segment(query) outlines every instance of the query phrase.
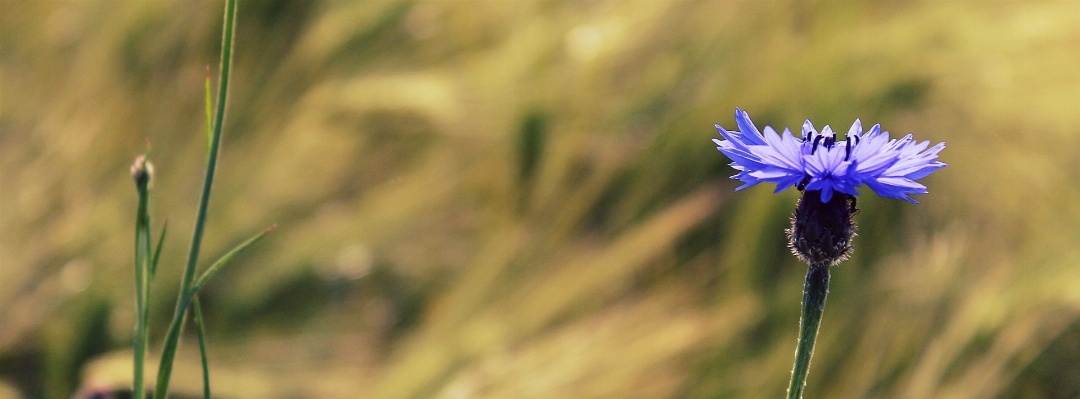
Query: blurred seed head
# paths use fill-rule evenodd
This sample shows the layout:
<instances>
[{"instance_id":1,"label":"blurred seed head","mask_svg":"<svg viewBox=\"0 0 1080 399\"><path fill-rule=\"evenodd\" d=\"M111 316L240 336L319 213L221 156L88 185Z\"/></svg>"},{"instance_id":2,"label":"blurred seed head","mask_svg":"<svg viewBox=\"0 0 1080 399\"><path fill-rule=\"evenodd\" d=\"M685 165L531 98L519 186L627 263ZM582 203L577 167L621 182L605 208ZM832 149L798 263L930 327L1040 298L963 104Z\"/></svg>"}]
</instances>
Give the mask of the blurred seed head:
<instances>
[{"instance_id":1,"label":"blurred seed head","mask_svg":"<svg viewBox=\"0 0 1080 399\"><path fill-rule=\"evenodd\" d=\"M79 292L86 288L90 283L93 277L91 264L87 260L77 259L69 262L62 267L59 274L59 281L63 289L70 294L74 294Z\"/></svg>"},{"instance_id":2,"label":"blurred seed head","mask_svg":"<svg viewBox=\"0 0 1080 399\"><path fill-rule=\"evenodd\" d=\"M336 258L336 269L334 274L352 280L360 279L368 274L371 270L374 259L372 254L364 245L354 244L341 249Z\"/></svg>"},{"instance_id":3,"label":"blurred seed head","mask_svg":"<svg viewBox=\"0 0 1080 399\"><path fill-rule=\"evenodd\" d=\"M567 50L572 57L581 61L590 61L598 55L603 45L603 36L600 30L594 26L584 25L575 28L569 32L566 37L566 42Z\"/></svg>"}]
</instances>

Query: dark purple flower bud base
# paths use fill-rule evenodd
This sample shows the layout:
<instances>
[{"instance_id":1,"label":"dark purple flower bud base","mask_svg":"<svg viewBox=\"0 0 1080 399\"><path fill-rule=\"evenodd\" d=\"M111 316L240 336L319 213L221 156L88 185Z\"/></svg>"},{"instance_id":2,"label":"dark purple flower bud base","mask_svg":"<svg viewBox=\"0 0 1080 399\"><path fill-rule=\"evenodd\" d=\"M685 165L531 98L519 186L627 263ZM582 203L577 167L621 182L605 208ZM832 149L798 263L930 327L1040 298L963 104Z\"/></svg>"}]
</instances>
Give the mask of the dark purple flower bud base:
<instances>
[{"instance_id":1,"label":"dark purple flower bud base","mask_svg":"<svg viewBox=\"0 0 1080 399\"><path fill-rule=\"evenodd\" d=\"M852 241L855 235L854 215L857 211L855 196L837 192L829 202L821 202L820 190L806 190L800 199L792 219L792 227L787 230L790 250L801 260L809 263L810 267L829 267L846 260L852 251Z\"/></svg>"}]
</instances>

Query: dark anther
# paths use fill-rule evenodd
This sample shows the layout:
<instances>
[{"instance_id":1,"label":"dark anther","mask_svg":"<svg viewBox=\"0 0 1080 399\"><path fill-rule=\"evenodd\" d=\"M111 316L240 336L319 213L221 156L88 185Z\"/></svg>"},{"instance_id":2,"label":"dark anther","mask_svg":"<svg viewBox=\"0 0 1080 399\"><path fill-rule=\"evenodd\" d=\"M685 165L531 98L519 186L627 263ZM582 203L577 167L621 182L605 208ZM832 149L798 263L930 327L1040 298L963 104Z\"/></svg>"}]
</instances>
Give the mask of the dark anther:
<instances>
[{"instance_id":1,"label":"dark anther","mask_svg":"<svg viewBox=\"0 0 1080 399\"><path fill-rule=\"evenodd\" d=\"M809 182L810 178L810 176L809 175L805 175L803 179L796 185L796 187L799 191L803 191Z\"/></svg>"},{"instance_id":2,"label":"dark anther","mask_svg":"<svg viewBox=\"0 0 1080 399\"><path fill-rule=\"evenodd\" d=\"M820 141L823 137L819 135L814 137L814 140L812 146L811 154L812 156L815 152L817 147Z\"/></svg>"},{"instance_id":3,"label":"dark anther","mask_svg":"<svg viewBox=\"0 0 1080 399\"><path fill-rule=\"evenodd\" d=\"M852 144L852 139L850 136L846 137L847 145L845 149L846 153L844 160L847 161L849 160L852 149L853 149Z\"/></svg>"}]
</instances>

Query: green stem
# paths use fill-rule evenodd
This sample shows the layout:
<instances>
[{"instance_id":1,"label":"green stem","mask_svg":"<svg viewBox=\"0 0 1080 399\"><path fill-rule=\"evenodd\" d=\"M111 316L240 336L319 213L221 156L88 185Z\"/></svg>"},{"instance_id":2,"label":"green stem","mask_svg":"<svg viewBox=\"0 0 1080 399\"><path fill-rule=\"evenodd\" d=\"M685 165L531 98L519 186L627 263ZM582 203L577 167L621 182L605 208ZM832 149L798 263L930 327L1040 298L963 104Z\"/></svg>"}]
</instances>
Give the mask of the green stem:
<instances>
[{"instance_id":1,"label":"green stem","mask_svg":"<svg viewBox=\"0 0 1080 399\"><path fill-rule=\"evenodd\" d=\"M141 399L145 397L144 367L147 348L148 326L149 272L150 253L149 204L150 198L148 185L145 181L137 184L139 199L136 222L135 259L136 322L136 329L133 341L133 399Z\"/></svg>"},{"instance_id":2,"label":"green stem","mask_svg":"<svg viewBox=\"0 0 1080 399\"><path fill-rule=\"evenodd\" d=\"M198 339L203 376L203 387L204 399L211 399L210 381L208 359L206 344L205 329L205 325L203 319L199 297L195 296L192 304L196 326L198 334Z\"/></svg>"},{"instance_id":3,"label":"green stem","mask_svg":"<svg viewBox=\"0 0 1080 399\"><path fill-rule=\"evenodd\" d=\"M824 308L830 276L828 265L815 265L811 264L808 271L806 278L800 323L800 332L792 375L787 394L787 399L801 399L809 369L810 363Z\"/></svg>"},{"instance_id":4,"label":"green stem","mask_svg":"<svg viewBox=\"0 0 1080 399\"><path fill-rule=\"evenodd\" d=\"M216 166L227 101L236 11L236 0L227 0L225 10L218 97L217 98L213 135L211 143L202 193L200 200L192 241L178 296L177 306L167 334L162 354L154 397L156 399L165 399L167 392L185 313L191 297L191 287L194 280Z\"/></svg>"}]
</instances>

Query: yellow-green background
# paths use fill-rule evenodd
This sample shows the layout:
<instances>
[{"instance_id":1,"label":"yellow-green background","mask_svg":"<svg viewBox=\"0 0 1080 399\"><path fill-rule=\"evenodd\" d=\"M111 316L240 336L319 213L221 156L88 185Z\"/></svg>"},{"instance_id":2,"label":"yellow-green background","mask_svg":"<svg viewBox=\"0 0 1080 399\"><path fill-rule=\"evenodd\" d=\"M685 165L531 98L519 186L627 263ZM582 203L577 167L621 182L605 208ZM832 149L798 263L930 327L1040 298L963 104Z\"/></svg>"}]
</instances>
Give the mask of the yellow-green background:
<instances>
[{"instance_id":1,"label":"yellow-green background","mask_svg":"<svg viewBox=\"0 0 1080 399\"><path fill-rule=\"evenodd\" d=\"M799 126L806 117L844 132L853 120L948 145L940 157L950 165L922 181L931 189L918 206L862 193L854 258L836 268L806 393L811 398L1076 398L1080 393L1080 22L1080 4L1070 2L572 1L251 1L241 1L231 99L204 251L207 261L273 222L278 230L241 257L205 289L213 386L221 398L777 398L785 391L793 356L804 267L786 252L783 230L799 193L774 194L764 186L735 193L728 161L713 148L714 122L734 129L733 110L741 106L761 126ZM171 311L193 221L204 162L203 80L208 66L217 74L222 4L217 1L3 1L0 12L0 397L57 398L130 384L135 190L126 168L152 143L155 230L169 216L170 230L152 297L152 347L156 353ZM197 348L188 334L178 361L174 392L192 397L200 393Z\"/></svg>"}]
</instances>

